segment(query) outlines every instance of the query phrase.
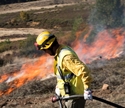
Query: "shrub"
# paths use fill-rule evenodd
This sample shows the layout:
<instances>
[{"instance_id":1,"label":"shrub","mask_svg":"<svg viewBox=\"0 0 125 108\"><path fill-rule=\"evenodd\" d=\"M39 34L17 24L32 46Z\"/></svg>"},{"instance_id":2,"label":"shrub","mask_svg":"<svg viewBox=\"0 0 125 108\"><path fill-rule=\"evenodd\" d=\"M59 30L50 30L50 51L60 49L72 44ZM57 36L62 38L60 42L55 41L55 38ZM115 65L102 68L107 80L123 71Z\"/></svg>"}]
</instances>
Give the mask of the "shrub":
<instances>
[{"instance_id":1,"label":"shrub","mask_svg":"<svg viewBox=\"0 0 125 108\"><path fill-rule=\"evenodd\" d=\"M78 18L75 18L73 25L73 29L72 27L73 33L75 33L77 31L80 25L83 21L82 17Z\"/></svg>"},{"instance_id":2,"label":"shrub","mask_svg":"<svg viewBox=\"0 0 125 108\"><path fill-rule=\"evenodd\" d=\"M7 39L3 42L0 42L0 52L3 52L10 49L11 47L11 43L9 39Z\"/></svg>"},{"instance_id":3,"label":"shrub","mask_svg":"<svg viewBox=\"0 0 125 108\"><path fill-rule=\"evenodd\" d=\"M21 11L20 14L20 19L23 21L28 21L29 19L29 14L27 12Z\"/></svg>"},{"instance_id":4,"label":"shrub","mask_svg":"<svg viewBox=\"0 0 125 108\"><path fill-rule=\"evenodd\" d=\"M103 29L109 27L107 28L112 28L122 26L123 10L124 6L122 5L120 0L96 0L96 2L91 14L89 17L89 23L95 27L97 31L98 29L99 31Z\"/></svg>"}]
</instances>

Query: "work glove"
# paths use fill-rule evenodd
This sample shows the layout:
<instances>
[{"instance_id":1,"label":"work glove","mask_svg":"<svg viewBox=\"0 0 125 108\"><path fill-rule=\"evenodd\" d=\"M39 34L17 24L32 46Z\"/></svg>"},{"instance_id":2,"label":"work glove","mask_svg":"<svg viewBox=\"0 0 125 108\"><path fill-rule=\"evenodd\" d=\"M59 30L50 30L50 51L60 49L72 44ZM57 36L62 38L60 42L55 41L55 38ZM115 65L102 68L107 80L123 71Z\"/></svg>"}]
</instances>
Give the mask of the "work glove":
<instances>
[{"instance_id":1,"label":"work glove","mask_svg":"<svg viewBox=\"0 0 125 108\"><path fill-rule=\"evenodd\" d=\"M90 89L86 89L85 91L84 89L84 99L87 100L92 100L93 99L92 95L92 91Z\"/></svg>"},{"instance_id":2,"label":"work glove","mask_svg":"<svg viewBox=\"0 0 125 108\"><path fill-rule=\"evenodd\" d=\"M59 97L60 95L60 91L58 87L56 85L55 92Z\"/></svg>"}]
</instances>

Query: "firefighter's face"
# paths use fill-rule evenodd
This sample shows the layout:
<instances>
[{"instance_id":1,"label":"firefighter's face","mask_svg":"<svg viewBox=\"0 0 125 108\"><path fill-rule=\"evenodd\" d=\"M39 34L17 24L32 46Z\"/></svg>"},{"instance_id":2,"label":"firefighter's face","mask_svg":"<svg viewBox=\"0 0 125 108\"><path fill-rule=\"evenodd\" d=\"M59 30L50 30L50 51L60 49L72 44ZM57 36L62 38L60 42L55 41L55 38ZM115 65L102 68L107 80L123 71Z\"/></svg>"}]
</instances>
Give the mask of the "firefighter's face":
<instances>
[{"instance_id":1,"label":"firefighter's face","mask_svg":"<svg viewBox=\"0 0 125 108\"><path fill-rule=\"evenodd\" d=\"M50 54L48 55L54 56L55 54L53 50L49 48L50 49L45 49L43 50L44 52Z\"/></svg>"},{"instance_id":2,"label":"firefighter's face","mask_svg":"<svg viewBox=\"0 0 125 108\"><path fill-rule=\"evenodd\" d=\"M56 53L56 51L59 46L59 45L56 40L55 40L51 46L47 49L44 49L44 52L50 54L48 55L54 56Z\"/></svg>"}]
</instances>

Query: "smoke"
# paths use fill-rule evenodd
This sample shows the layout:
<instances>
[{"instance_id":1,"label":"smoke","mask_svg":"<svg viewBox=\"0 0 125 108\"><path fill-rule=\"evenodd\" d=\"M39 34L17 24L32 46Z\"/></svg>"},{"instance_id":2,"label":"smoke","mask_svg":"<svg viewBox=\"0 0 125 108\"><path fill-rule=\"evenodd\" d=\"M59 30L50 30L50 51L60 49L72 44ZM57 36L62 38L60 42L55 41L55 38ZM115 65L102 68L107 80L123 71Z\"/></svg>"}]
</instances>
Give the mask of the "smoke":
<instances>
[{"instance_id":1,"label":"smoke","mask_svg":"<svg viewBox=\"0 0 125 108\"><path fill-rule=\"evenodd\" d=\"M125 25L124 20L125 20L124 13L124 4L120 2L122 1L120 0L96 0L96 2L94 6L95 7L93 7L88 19L89 24L93 26L96 33L97 31L97 33L105 29L109 28L113 28L120 27Z\"/></svg>"},{"instance_id":2,"label":"smoke","mask_svg":"<svg viewBox=\"0 0 125 108\"><path fill-rule=\"evenodd\" d=\"M25 74L24 72L20 71L20 73L13 77L11 75L6 81L6 83L9 83L21 77Z\"/></svg>"}]
</instances>

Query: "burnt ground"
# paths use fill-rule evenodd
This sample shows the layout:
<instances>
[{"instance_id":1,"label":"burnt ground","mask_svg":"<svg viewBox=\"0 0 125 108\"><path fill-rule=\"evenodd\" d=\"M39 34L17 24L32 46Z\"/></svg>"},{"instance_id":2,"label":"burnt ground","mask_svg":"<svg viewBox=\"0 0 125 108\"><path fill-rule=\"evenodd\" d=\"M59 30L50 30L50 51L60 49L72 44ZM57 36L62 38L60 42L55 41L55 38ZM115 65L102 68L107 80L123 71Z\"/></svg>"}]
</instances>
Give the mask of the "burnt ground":
<instances>
[{"instance_id":1,"label":"burnt ground","mask_svg":"<svg viewBox=\"0 0 125 108\"><path fill-rule=\"evenodd\" d=\"M27 11L30 16L30 20L29 18L28 21L21 21L21 19L19 19L19 12L14 12L14 14L8 13L10 14L3 14L0 18L0 26L3 30L4 29L8 28L6 32L5 32L0 36L0 40L4 39L8 39L8 37L10 37L9 39L14 39L24 38L29 34L32 32L27 32L26 34L25 30L29 28L33 28L37 29L34 35L36 35L40 32L39 30L47 29L51 30L57 34L61 31L65 31L61 34L66 34L71 32L72 26L72 18L76 16L82 16L84 20L87 19L90 10L89 7L83 8L83 6L79 9L75 7L74 8L70 8L66 7L63 12L57 5L52 9L42 9L32 10L32 12ZM94 61L90 64L86 64L90 67L94 79L92 85L93 95L110 101L120 105L125 106L125 58L124 54L120 57L109 60L104 60L103 58L99 60ZM54 94L54 90L56 82L56 80L54 77L43 81L43 80L39 79L35 79L31 81L26 82L25 84L17 89L14 89L14 91L7 95L3 94L0 98L0 108L59 108L59 107L58 103L53 103L51 102L51 98ZM16 53L16 49L19 49L19 47L11 47L5 51L1 52L1 56L0 61L2 62L7 61L6 62L5 64L0 67L0 72L1 76L6 73L11 75L13 72L18 71L21 69L22 65L30 61L32 61L36 58L28 58L28 56L26 56L26 60L23 54L23 56L19 56L18 51ZM86 108L115 108L105 104L104 103L94 100L92 101L87 101L86 106ZM0 90L4 93L6 93L6 91L9 86L6 82L2 82L1 84L0 82ZM63 41L68 44L74 40L75 39L70 37L70 39L66 38L69 41ZM84 29L86 30L85 24L81 24L79 30ZM104 83L109 85L109 87L104 90L102 88ZM19 42L17 40L13 40L18 42L14 42L15 46L18 46ZM19 30L18 34L14 34L16 30ZM1 9L7 9L3 5ZM14 62L15 57L19 58ZM12 8L11 5L6 5ZM13 30L12 34L8 31L12 31ZM62 37L58 38L64 39L66 39ZM22 31L24 34L19 33ZM49 3L50 6L53 3ZM17 4L17 7L19 7L19 4ZM50 20L48 18L54 18ZM20 6L21 8L22 4L22 2ZM8 60L10 62L8 63L7 63ZM43 15L43 11L45 12ZM82 14L83 12L84 10L84 14ZM15 5L14 8L16 4L12 4ZM11 87L14 88L14 86ZM68 12L66 11L69 10Z\"/></svg>"}]
</instances>

